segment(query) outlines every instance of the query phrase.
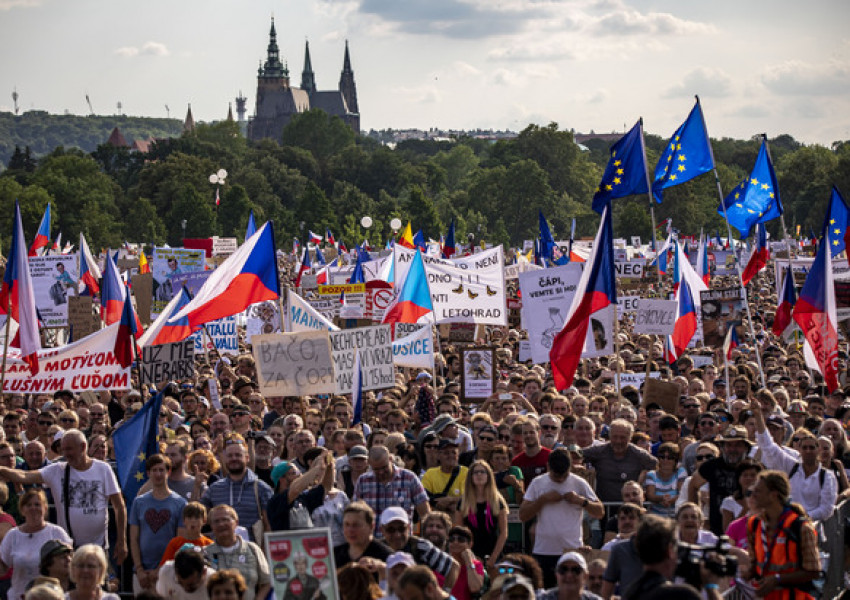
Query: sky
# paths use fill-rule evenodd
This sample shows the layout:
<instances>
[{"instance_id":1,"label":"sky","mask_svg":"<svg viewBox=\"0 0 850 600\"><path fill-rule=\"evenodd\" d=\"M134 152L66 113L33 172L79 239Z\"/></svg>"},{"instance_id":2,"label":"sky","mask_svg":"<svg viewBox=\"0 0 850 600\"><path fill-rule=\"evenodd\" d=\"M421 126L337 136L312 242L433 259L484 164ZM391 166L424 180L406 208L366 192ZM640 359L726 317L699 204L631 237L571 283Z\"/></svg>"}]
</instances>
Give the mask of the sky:
<instances>
[{"instance_id":1,"label":"sky","mask_svg":"<svg viewBox=\"0 0 850 600\"><path fill-rule=\"evenodd\" d=\"M0 0L0 111L12 110L12 89L18 89L20 109L88 115L87 93L97 114L115 114L120 101L124 115L164 117L184 118L189 103L196 121L221 120L240 90L248 99L249 115L254 113L257 63L265 59L270 19L274 14L282 60L288 61L292 85L299 85L307 39L319 89L337 89L346 39L349 43L363 130L391 128L494 129L520 131L531 123L597 133L624 132L643 116L645 131L668 138L686 116L699 93L710 136L743 139L764 132L770 137L788 133L803 143L830 144L850 137L850 2L843 0L519 0Z\"/></svg>"}]
</instances>

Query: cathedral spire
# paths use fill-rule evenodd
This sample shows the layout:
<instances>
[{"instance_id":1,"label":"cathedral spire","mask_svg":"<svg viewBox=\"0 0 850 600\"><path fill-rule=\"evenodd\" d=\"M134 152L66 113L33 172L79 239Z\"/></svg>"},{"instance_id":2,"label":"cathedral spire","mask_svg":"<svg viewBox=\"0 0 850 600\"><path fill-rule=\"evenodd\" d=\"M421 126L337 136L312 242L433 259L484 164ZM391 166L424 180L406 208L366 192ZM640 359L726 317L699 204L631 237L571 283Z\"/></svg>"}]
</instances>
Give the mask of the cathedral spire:
<instances>
[{"instance_id":1,"label":"cathedral spire","mask_svg":"<svg viewBox=\"0 0 850 600\"><path fill-rule=\"evenodd\" d=\"M348 111L353 114L359 114L356 87L353 70L352 71L348 43L347 39L345 45L344 62L339 83L339 90L345 100Z\"/></svg>"},{"instance_id":2,"label":"cathedral spire","mask_svg":"<svg viewBox=\"0 0 850 600\"><path fill-rule=\"evenodd\" d=\"M275 26L274 21L274 17L272 17L269 35L269 42L267 48L267 59L261 70L261 77L268 78L288 78L288 71L280 61L279 48L277 43Z\"/></svg>"},{"instance_id":3,"label":"cathedral spire","mask_svg":"<svg viewBox=\"0 0 850 600\"><path fill-rule=\"evenodd\" d=\"M183 132L188 134L194 133L195 129L195 122L192 114L191 107L189 103L186 117L184 121L183 128Z\"/></svg>"},{"instance_id":4,"label":"cathedral spire","mask_svg":"<svg viewBox=\"0 0 850 600\"><path fill-rule=\"evenodd\" d=\"M348 43L348 39L345 42L344 62L343 69L343 73L353 73L351 66L351 64Z\"/></svg>"},{"instance_id":5,"label":"cathedral spire","mask_svg":"<svg viewBox=\"0 0 850 600\"><path fill-rule=\"evenodd\" d=\"M309 46L309 41L305 41L305 52L304 67L302 73L301 83L300 87L309 94L313 94L316 90L315 75L312 68Z\"/></svg>"}]
</instances>

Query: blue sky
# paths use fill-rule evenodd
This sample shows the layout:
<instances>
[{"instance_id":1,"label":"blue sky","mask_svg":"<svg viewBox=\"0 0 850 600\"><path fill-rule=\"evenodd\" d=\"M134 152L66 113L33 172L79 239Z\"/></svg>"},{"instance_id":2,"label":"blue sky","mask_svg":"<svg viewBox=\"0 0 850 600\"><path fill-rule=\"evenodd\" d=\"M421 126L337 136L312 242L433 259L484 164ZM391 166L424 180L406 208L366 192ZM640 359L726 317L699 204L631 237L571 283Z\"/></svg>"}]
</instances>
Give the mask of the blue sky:
<instances>
[{"instance_id":1,"label":"blue sky","mask_svg":"<svg viewBox=\"0 0 850 600\"><path fill-rule=\"evenodd\" d=\"M450 0L130 0L0 0L0 110L11 110L11 90L17 86L21 108L85 114L87 92L98 114L113 114L120 100L125 114L151 116L183 116L190 102L196 119L215 120L225 117L228 103L241 90L248 98L249 114L254 110L257 65L265 56L270 15L275 15L282 58L287 59L293 84L300 83L305 38L309 40L319 89L334 89L338 84L345 39L349 40L363 128L488 128L520 130L530 123L556 122L563 128L601 132L622 131L643 116L646 131L668 137L689 112L695 94L699 92L711 136L745 138L764 131L773 136L788 132L802 142L825 144L850 138L850 2L843 0L790 1L786 0Z\"/></svg>"}]
</instances>

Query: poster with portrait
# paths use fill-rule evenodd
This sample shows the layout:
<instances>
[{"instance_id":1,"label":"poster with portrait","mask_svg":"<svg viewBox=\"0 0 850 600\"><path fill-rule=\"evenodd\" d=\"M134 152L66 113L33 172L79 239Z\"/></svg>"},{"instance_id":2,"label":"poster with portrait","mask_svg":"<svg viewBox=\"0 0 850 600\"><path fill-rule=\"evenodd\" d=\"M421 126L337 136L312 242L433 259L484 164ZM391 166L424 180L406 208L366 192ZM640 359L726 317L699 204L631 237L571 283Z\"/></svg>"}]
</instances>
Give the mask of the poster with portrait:
<instances>
[{"instance_id":1,"label":"poster with portrait","mask_svg":"<svg viewBox=\"0 0 850 600\"><path fill-rule=\"evenodd\" d=\"M497 376L496 367L495 347L468 347L461 350L461 400L466 400L486 398L495 393Z\"/></svg>"},{"instance_id":2,"label":"poster with portrait","mask_svg":"<svg viewBox=\"0 0 850 600\"><path fill-rule=\"evenodd\" d=\"M39 312L41 322L46 327L64 327L68 325L68 297L77 295L78 273L76 255L52 255L48 256L29 257L28 262L34 293L36 307Z\"/></svg>"},{"instance_id":3,"label":"poster with portrait","mask_svg":"<svg viewBox=\"0 0 850 600\"><path fill-rule=\"evenodd\" d=\"M325 528L308 529L270 532L265 534L265 551L269 561L272 583L276 598L294 600L336 600L340 598L337 585L336 572L330 529Z\"/></svg>"},{"instance_id":4,"label":"poster with portrait","mask_svg":"<svg viewBox=\"0 0 850 600\"><path fill-rule=\"evenodd\" d=\"M701 316L704 344L710 347L719 348L723 346L729 327L737 327L738 339L743 339L744 330L743 321L746 309L743 299L742 289L739 287L726 289L713 289L700 292Z\"/></svg>"},{"instance_id":5,"label":"poster with portrait","mask_svg":"<svg viewBox=\"0 0 850 600\"><path fill-rule=\"evenodd\" d=\"M174 277L180 274L201 271L205 270L205 252L201 249L193 249L158 247L154 247L151 261L153 278L153 299L151 313L153 319L161 312L172 298L174 293L181 288L173 281Z\"/></svg>"},{"instance_id":6,"label":"poster with portrait","mask_svg":"<svg viewBox=\"0 0 850 600\"><path fill-rule=\"evenodd\" d=\"M247 308L245 312L246 322L246 341L250 344L254 335L277 333L282 332L280 314L277 302L271 300L253 304Z\"/></svg>"}]
</instances>

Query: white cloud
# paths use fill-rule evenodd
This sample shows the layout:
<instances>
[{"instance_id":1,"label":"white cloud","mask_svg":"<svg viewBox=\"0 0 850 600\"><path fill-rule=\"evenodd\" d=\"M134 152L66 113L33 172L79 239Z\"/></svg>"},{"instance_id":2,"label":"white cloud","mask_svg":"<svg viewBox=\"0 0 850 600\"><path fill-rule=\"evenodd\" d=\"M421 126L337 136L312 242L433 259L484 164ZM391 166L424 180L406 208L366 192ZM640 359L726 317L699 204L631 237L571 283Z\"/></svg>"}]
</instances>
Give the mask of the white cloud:
<instances>
[{"instance_id":1,"label":"white cloud","mask_svg":"<svg viewBox=\"0 0 850 600\"><path fill-rule=\"evenodd\" d=\"M17 8L30 8L42 5L41 4L41 0L0 0L0 11L6 11L11 10Z\"/></svg>"},{"instance_id":2,"label":"white cloud","mask_svg":"<svg viewBox=\"0 0 850 600\"><path fill-rule=\"evenodd\" d=\"M124 57L134 57L139 54L139 50L137 47L127 46L126 47L122 47L115 50L115 54Z\"/></svg>"},{"instance_id":3,"label":"white cloud","mask_svg":"<svg viewBox=\"0 0 850 600\"><path fill-rule=\"evenodd\" d=\"M850 63L835 60L831 60L822 64L812 64L794 60L767 67L761 78L762 83L771 91L777 94L791 96L802 95L825 96L847 94L850 90Z\"/></svg>"},{"instance_id":4,"label":"white cloud","mask_svg":"<svg viewBox=\"0 0 850 600\"><path fill-rule=\"evenodd\" d=\"M436 85L423 85L421 86L403 86L393 89L394 93L405 97L408 102L420 104L434 104L442 102L442 94Z\"/></svg>"},{"instance_id":5,"label":"white cloud","mask_svg":"<svg viewBox=\"0 0 850 600\"><path fill-rule=\"evenodd\" d=\"M115 50L115 54L127 58L132 58L140 55L157 56L161 57L169 55L169 51L166 45L162 43L153 41L148 41L141 46L141 48L134 46L129 46L121 47Z\"/></svg>"},{"instance_id":6,"label":"white cloud","mask_svg":"<svg viewBox=\"0 0 850 600\"><path fill-rule=\"evenodd\" d=\"M458 75L465 77L474 76L478 76L482 73L479 69L468 63L464 61L455 61L452 65L452 70Z\"/></svg>"},{"instance_id":7,"label":"white cloud","mask_svg":"<svg viewBox=\"0 0 850 600\"><path fill-rule=\"evenodd\" d=\"M644 14L634 10L624 9L603 15L592 27L593 34L602 35L681 35L710 34L716 32L716 28L712 25L682 19L668 13L660 13L652 12Z\"/></svg>"},{"instance_id":8,"label":"white cloud","mask_svg":"<svg viewBox=\"0 0 850 600\"><path fill-rule=\"evenodd\" d=\"M696 94L706 97L724 97L729 95L732 89L732 78L722 69L716 68L698 67L685 74L680 83L671 87L663 95L668 98L691 96Z\"/></svg>"}]
</instances>

